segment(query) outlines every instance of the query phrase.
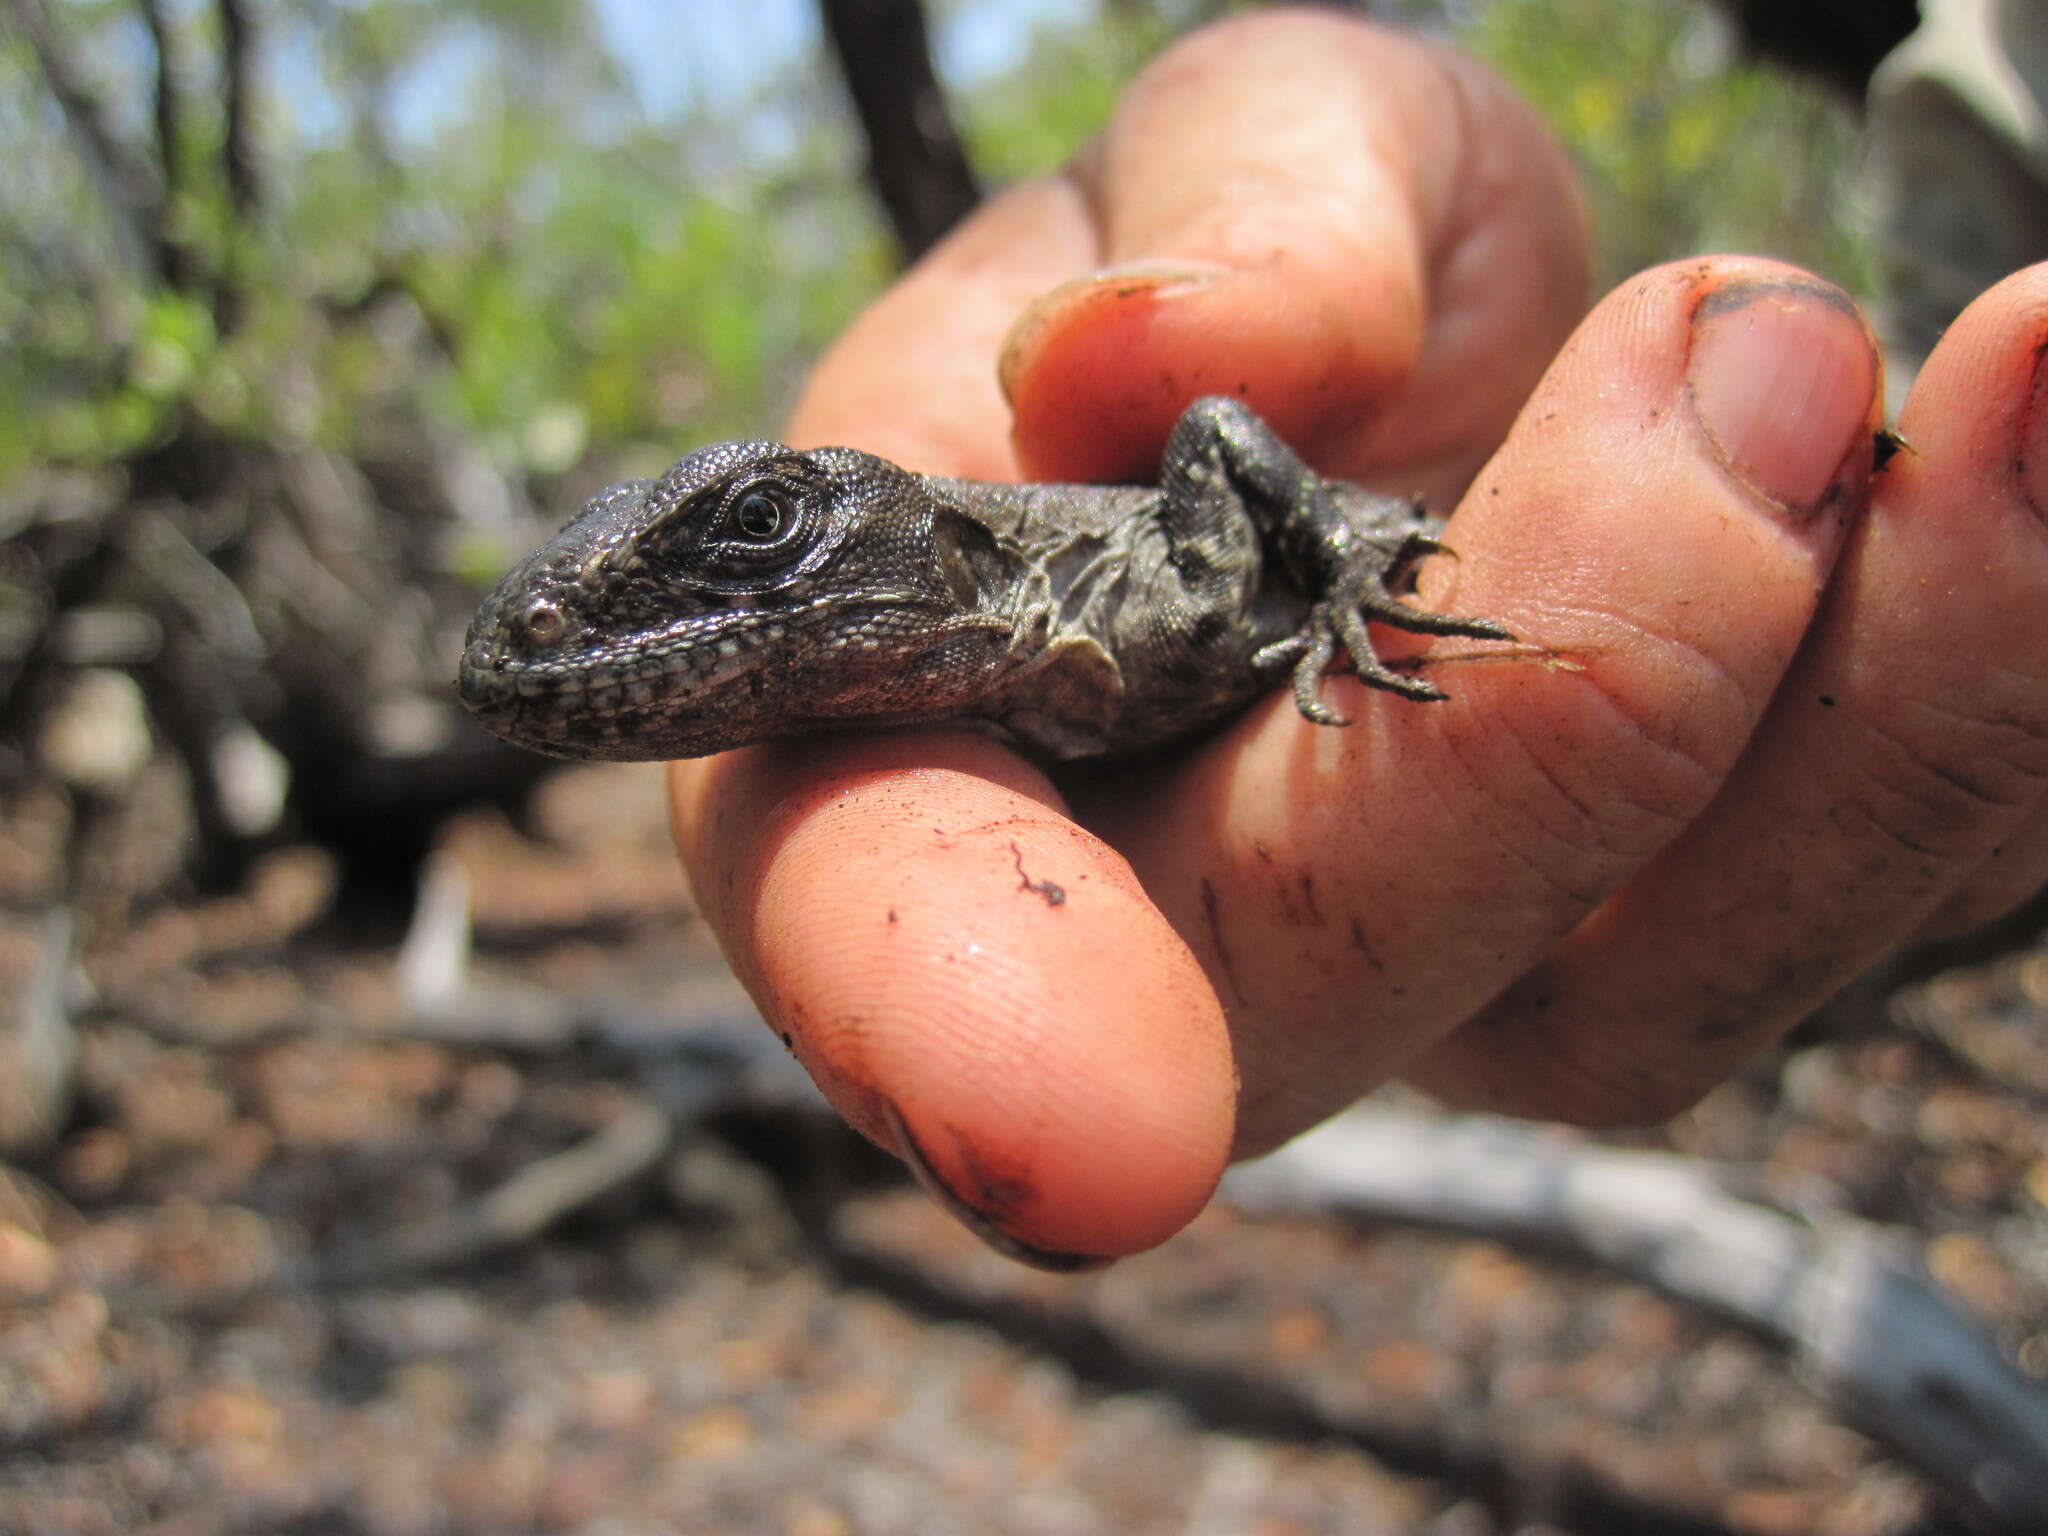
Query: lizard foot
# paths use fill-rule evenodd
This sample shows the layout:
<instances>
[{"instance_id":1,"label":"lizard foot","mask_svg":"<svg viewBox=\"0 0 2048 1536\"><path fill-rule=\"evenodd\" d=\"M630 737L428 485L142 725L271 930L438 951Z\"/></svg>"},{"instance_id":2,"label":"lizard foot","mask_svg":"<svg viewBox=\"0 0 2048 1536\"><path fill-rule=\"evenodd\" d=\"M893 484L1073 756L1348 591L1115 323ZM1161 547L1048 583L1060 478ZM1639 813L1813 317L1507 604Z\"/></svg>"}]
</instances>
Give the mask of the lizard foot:
<instances>
[{"instance_id":1,"label":"lizard foot","mask_svg":"<svg viewBox=\"0 0 2048 1536\"><path fill-rule=\"evenodd\" d=\"M1292 662L1292 689L1299 713L1314 724L1348 726L1349 718L1319 699L1320 684L1341 643L1360 682L1422 703L1446 699L1446 692L1422 678L1393 670L1378 658L1367 627L1372 620L1412 633L1512 641L1513 633L1494 621L1433 613L1404 604L1388 586L1423 555L1448 552L1445 546L1424 534L1412 533L1396 542L1374 542L1360 552L1313 606L1300 633L1262 648L1254 658L1256 666L1277 668Z\"/></svg>"}]
</instances>

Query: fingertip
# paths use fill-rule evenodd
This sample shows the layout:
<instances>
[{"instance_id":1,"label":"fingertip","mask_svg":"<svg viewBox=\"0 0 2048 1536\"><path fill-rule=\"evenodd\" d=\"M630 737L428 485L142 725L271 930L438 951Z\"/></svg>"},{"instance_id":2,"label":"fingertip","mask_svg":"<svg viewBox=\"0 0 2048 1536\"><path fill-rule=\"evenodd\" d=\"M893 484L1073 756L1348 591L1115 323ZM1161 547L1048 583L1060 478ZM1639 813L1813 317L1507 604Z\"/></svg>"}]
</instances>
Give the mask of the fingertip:
<instances>
[{"instance_id":1,"label":"fingertip","mask_svg":"<svg viewBox=\"0 0 2048 1536\"><path fill-rule=\"evenodd\" d=\"M979 736L925 733L759 753L726 780L728 829L699 878L728 889L726 934L756 1000L837 1108L863 1133L901 1155L985 1236L1038 1262L1129 1253L1161 1242L1201 1210L1223 1169L1232 1135L1236 1085L1221 1011L1195 960L1153 907L1120 857L1059 814L1057 797L1035 769ZM683 776L680 797L695 802L703 774ZM694 827L710 827L702 802L685 806Z\"/></svg>"},{"instance_id":2,"label":"fingertip","mask_svg":"<svg viewBox=\"0 0 2048 1536\"><path fill-rule=\"evenodd\" d=\"M1873 334L1847 293L1806 274L1790 270L1724 281L1704 290L1693 312L1688 377L1692 404L1710 444L1728 471L1763 498L1801 516L1857 501L1869 473L1881 399L1879 354Z\"/></svg>"},{"instance_id":3,"label":"fingertip","mask_svg":"<svg viewBox=\"0 0 2048 1536\"><path fill-rule=\"evenodd\" d=\"M1908 449L1888 466L1895 481L1911 481L1943 459L1942 474L1968 473L1993 484L2011 474L2027 506L2039 517L2048 517L2048 262L2012 274L1979 297L1951 325L1916 377L1900 417L1900 429Z\"/></svg>"},{"instance_id":4,"label":"fingertip","mask_svg":"<svg viewBox=\"0 0 2048 1536\"><path fill-rule=\"evenodd\" d=\"M1423 332L1422 299L1414 279L1375 282L1360 274L1370 258L1335 254L1317 271L1306 236L1279 262L1262 269L1238 269L1191 254L1108 268L1049 292L1027 309L1004 342L1000 378L1013 414L1013 443L1026 476L1051 481L1145 481L1156 473L1160 448L1188 402L1206 395L1228 395L1251 402L1284 439L1311 456L1394 394L1414 364Z\"/></svg>"},{"instance_id":5,"label":"fingertip","mask_svg":"<svg viewBox=\"0 0 2048 1536\"><path fill-rule=\"evenodd\" d=\"M1232 19L1191 34L1161 55L1129 88L1101 140L1068 174L1101 223L1097 271L1044 294L1009 332L1002 371L1020 464L1036 479L1148 479L1175 418L1192 399L1211 394L1244 398L1304 455L1325 460L1395 398L1415 367L1428 327L1429 223L1443 211L1445 173L1465 121L1455 81L1433 48L1408 34L1345 17L1295 10Z\"/></svg>"}]
</instances>

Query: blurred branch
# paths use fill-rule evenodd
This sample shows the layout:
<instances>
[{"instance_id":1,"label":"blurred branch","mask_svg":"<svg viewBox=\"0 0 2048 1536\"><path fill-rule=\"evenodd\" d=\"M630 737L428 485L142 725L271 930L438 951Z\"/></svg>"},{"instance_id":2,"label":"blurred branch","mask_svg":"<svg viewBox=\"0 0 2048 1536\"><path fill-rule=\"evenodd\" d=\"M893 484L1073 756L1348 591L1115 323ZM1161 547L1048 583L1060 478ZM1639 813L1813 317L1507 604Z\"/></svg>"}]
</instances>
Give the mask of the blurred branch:
<instances>
[{"instance_id":1,"label":"blurred branch","mask_svg":"<svg viewBox=\"0 0 2048 1536\"><path fill-rule=\"evenodd\" d=\"M46 910L35 924L35 960L21 993L0 1023L0 1152L12 1155L41 1150L60 1133L71 1103L79 1041L68 1009L67 993L74 959L74 923L69 908L58 906Z\"/></svg>"},{"instance_id":2,"label":"blurred branch","mask_svg":"<svg viewBox=\"0 0 2048 1536\"><path fill-rule=\"evenodd\" d=\"M224 61L225 103L225 166L230 205L239 222L251 219L257 210L259 194L250 105L253 93L253 46L248 16L242 0L219 0Z\"/></svg>"},{"instance_id":3,"label":"blurred branch","mask_svg":"<svg viewBox=\"0 0 2048 1536\"><path fill-rule=\"evenodd\" d=\"M1834 1213L1809 1221L1729 1193L1710 1164L1671 1155L1620 1150L1562 1138L1539 1127L1483 1116L1434 1117L1371 1109L1342 1116L1269 1157L1229 1173L1225 1197L1250 1210L1339 1211L1357 1220L1403 1222L1493 1239L1601 1266L1737 1324L1785 1352L1802 1378L1850 1422L1920 1469L1988 1531L2034 1536L2048 1523L2048 1393L2008 1363L1992 1340L1962 1315L1869 1223Z\"/></svg>"},{"instance_id":4,"label":"blurred branch","mask_svg":"<svg viewBox=\"0 0 2048 1536\"><path fill-rule=\"evenodd\" d=\"M253 52L250 24L242 0L219 0L224 103L221 160L227 198L227 236L213 287L212 310L217 334L231 333L245 308L245 266L240 256L258 214L259 190L252 130Z\"/></svg>"},{"instance_id":5,"label":"blurred branch","mask_svg":"<svg viewBox=\"0 0 2048 1536\"><path fill-rule=\"evenodd\" d=\"M918 0L820 0L821 15L868 144L868 174L906 258L915 260L977 204L981 195L933 67L924 15Z\"/></svg>"},{"instance_id":6,"label":"blurred branch","mask_svg":"<svg viewBox=\"0 0 2048 1536\"><path fill-rule=\"evenodd\" d=\"M579 1143L518 1170L480 1198L450 1214L352 1244L315 1271L328 1284L348 1286L391 1283L477 1261L534 1240L554 1224L653 1169L670 1147L674 1133L669 1116L658 1106L636 1095L624 1095L611 1120Z\"/></svg>"},{"instance_id":7,"label":"blurred branch","mask_svg":"<svg viewBox=\"0 0 2048 1536\"><path fill-rule=\"evenodd\" d=\"M1876 64L1918 25L1918 0L1808 0L1805 4L1787 5L1780 0L1716 0L1720 8L1731 16L1747 49L1822 78L1860 101Z\"/></svg>"},{"instance_id":8,"label":"blurred branch","mask_svg":"<svg viewBox=\"0 0 2048 1536\"><path fill-rule=\"evenodd\" d=\"M252 50L248 19L239 0L219 0L224 124L216 185L225 188L227 236L219 267L207 282L192 249L178 239L172 223L201 190L187 137L189 115L176 64L176 32L164 0L141 0L156 56L155 126L164 193L158 237L164 253L164 277L174 287L193 294L206 287L217 334L229 331L242 306L235 277L235 253L244 229L255 215L258 191L251 134Z\"/></svg>"},{"instance_id":9,"label":"blurred branch","mask_svg":"<svg viewBox=\"0 0 2048 1536\"><path fill-rule=\"evenodd\" d=\"M122 259L140 279L153 274L169 282L176 258L160 238L163 202L149 168L129 153L112 132L103 107L93 96L67 52L40 0L6 0L9 13L34 50L46 84L61 110L94 185L107 209Z\"/></svg>"},{"instance_id":10,"label":"blurred branch","mask_svg":"<svg viewBox=\"0 0 2048 1536\"><path fill-rule=\"evenodd\" d=\"M175 68L173 30L162 0L143 0L142 9L147 23L156 60L154 114L158 158L164 191L163 208L167 212L175 208L185 190L190 165L185 155L184 103ZM186 287L192 275L187 251L176 243L167 241L164 255L168 266L166 277L177 287Z\"/></svg>"}]
</instances>

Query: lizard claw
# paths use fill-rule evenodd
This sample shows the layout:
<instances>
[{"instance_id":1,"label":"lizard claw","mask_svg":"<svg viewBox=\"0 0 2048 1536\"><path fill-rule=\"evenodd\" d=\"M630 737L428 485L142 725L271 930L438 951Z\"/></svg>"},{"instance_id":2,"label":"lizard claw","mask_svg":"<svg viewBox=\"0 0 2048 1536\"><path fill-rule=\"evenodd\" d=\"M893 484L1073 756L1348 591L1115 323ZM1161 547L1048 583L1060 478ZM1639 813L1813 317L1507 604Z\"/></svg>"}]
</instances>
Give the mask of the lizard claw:
<instances>
[{"instance_id":1,"label":"lizard claw","mask_svg":"<svg viewBox=\"0 0 2048 1536\"><path fill-rule=\"evenodd\" d=\"M1515 636L1495 621L1441 614L1408 606L1389 589L1388 582L1419 555L1448 552L1445 545L1415 532L1390 549L1382 545L1360 553L1329 594L1313 604L1301 633L1263 648L1254 659L1260 666L1277 666L1292 660L1292 689L1302 717L1321 725L1347 726L1349 718L1320 700L1320 683L1340 644L1350 658L1357 678L1367 685L1419 702L1437 702L1449 697L1441 688L1419 677L1391 669L1379 658L1370 638L1368 621L1377 621L1411 633L1509 641Z\"/></svg>"}]
</instances>

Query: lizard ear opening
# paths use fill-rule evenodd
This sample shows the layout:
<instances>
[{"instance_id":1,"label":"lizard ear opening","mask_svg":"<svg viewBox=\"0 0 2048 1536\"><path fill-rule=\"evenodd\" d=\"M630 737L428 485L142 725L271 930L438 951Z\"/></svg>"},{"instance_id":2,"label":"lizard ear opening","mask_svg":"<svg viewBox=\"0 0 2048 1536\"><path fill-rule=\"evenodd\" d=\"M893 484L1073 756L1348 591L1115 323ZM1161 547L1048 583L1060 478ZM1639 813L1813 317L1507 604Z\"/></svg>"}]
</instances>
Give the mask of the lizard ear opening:
<instances>
[{"instance_id":1,"label":"lizard ear opening","mask_svg":"<svg viewBox=\"0 0 2048 1536\"><path fill-rule=\"evenodd\" d=\"M933 544L937 573L961 611L973 611L981 607L987 595L999 589L1005 570L1005 562L992 533L979 523L949 510L941 510L934 519Z\"/></svg>"}]
</instances>

